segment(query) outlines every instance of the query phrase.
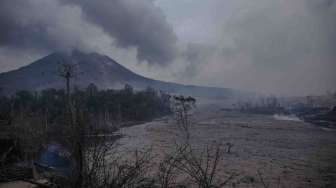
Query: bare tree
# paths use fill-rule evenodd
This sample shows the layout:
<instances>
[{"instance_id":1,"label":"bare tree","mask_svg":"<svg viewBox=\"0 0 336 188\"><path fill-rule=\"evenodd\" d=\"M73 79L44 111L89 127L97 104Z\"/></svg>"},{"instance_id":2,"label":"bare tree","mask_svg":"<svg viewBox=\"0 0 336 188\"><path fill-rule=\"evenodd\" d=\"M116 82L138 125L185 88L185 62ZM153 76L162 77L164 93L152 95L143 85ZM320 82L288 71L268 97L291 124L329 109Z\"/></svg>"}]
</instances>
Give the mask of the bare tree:
<instances>
[{"instance_id":1,"label":"bare tree","mask_svg":"<svg viewBox=\"0 0 336 188\"><path fill-rule=\"evenodd\" d=\"M166 156L166 159L160 165L160 173L159 175L161 186L165 188L173 187L176 183L176 176L177 174L186 176L190 178L194 184L201 188L217 188L225 186L234 176L233 174L227 178L219 177L219 166L222 165L223 158L224 146L220 144L214 143L207 145L204 151L198 152L194 149L189 141L191 128L190 112L195 106L196 101L193 97L174 96L173 111L174 111L178 126L185 137L186 142L176 144L176 150ZM231 143L226 151L226 152L230 152L232 145Z\"/></svg>"},{"instance_id":2,"label":"bare tree","mask_svg":"<svg viewBox=\"0 0 336 188\"><path fill-rule=\"evenodd\" d=\"M184 135L188 143L190 136L190 130L191 122L190 115L190 111L195 107L196 99L193 98L189 96L190 97L185 97L181 95L182 96L173 96L173 110L177 124L180 129Z\"/></svg>"},{"instance_id":3,"label":"bare tree","mask_svg":"<svg viewBox=\"0 0 336 188\"><path fill-rule=\"evenodd\" d=\"M33 162L37 157L38 152L42 148L42 144L45 143L46 138L44 137L46 136L44 124L43 120L39 117L32 117L23 116L15 118L14 126L15 132L15 136L18 141L17 143L19 143L20 149L23 153L25 161L29 162L31 167L32 167L32 173L34 178L37 178L37 175L34 163Z\"/></svg>"},{"instance_id":4,"label":"bare tree","mask_svg":"<svg viewBox=\"0 0 336 188\"><path fill-rule=\"evenodd\" d=\"M65 63L60 63L58 69L58 75L65 79L66 95L66 106L65 123L69 125L63 128L67 129L66 130L64 135L68 142L68 146L70 150L73 161L73 167L72 178L74 186L78 187L82 187L83 183L85 155L86 146L85 143L85 132L87 124L85 118L83 111L79 105L74 106L73 101L75 101L71 99L71 80L78 75L78 71L75 64L71 63Z\"/></svg>"},{"instance_id":5,"label":"bare tree","mask_svg":"<svg viewBox=\"0 0 336 188\"><path fill-rule=\"evenodd\" d=\"M180 155L182 154L179 152L184 150L180 148L170 155L169 154L165 155L163 160L159 163L158 168L158 173L157 175L158 179L158 183L161 188L172 188L177 186L177 178L180 174L181 175L178 170L177 166L181 159Z\"/></svg>"},{"instance_id":6,"label":"bare tree","mask_svg":"<svg viewBox=\"0 0 336 188\"><path fill-rule=\"evenodd\" d=\"M176 168L190 177L193 182L200 188L217 188L222 187L228 184L228 183L235 175L233 174L227 178L219 177L219 167L223 158L223 149L222 145L218 144L214 144L213 146L206 146L206 149L200 153L195 152L195 150L189 145L181 147L179 152L181 157L177 160L176 164Z\"/></svg>"},{"instance_id":7,"label":"bare tree","mask_svg":"<svg viewBox=\"0 0 336 188\"><path fill-rule=\"evenodd\" d=\"M77 66L76 64L68 63L60 63L58 69L58 75L63 78L65 79L66 85L67 104L67 105L69 112L71 109L71 90L70 83L71 79L75 77L79 74L77 69L76 66Z\"/></svg>"}]
</instances>

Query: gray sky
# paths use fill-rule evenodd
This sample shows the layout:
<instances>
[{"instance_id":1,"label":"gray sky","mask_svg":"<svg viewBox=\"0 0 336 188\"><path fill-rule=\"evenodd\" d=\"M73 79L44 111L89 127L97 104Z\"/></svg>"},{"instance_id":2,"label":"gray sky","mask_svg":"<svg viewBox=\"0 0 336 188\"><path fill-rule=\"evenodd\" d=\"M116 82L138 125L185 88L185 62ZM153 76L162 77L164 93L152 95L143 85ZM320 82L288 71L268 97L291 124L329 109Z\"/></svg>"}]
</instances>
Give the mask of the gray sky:
<instances>
[{"instance_id":1,"label":"gray sky","mask_svg":"<svg viewBox=\"0 0 336 188\"><path fill-rule=\"evenodd\" d=\"M51 52L76 48L86 51L95 51L108 55L137 73L158 79L183 83L236 88L272 94L293 95L322 94L328 90L335 91L336 71L336 0L211 0L109 0L1 0L0 5L0 63L2 72L11 70L27 64Z\"/></svg>"}]
</instances>

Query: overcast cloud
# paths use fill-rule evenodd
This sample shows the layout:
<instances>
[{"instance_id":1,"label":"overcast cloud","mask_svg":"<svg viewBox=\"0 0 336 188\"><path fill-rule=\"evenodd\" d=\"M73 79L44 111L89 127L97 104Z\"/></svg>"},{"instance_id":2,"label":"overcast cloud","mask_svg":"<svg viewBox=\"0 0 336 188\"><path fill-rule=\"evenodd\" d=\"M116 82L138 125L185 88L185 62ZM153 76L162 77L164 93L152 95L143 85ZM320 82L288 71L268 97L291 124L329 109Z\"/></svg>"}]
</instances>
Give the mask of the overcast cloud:
<instances>
[{"instance_id":1,"label":"overcast cloud","mask_svg":"<svg viewBox=\"0 0 336 188\"><path fill-rule=\"evenodd\" d=\"M153 78L186 83L225 87L230 87L268 93L290 95L324 94L327 90L335 91L336 71L336 0L257 0L251 1L237 0L96 0L3 0L0 3L0 61L2 71L7 71L27 64L36 59L54 51L69 50L75 48L87 51L97 51L108 55L134 71Z\"/></svg>"},{"instance_id":2,"label":"overcast cloud","mask_svg":"<svg viewBox=\"0 0 336 188\"><path fill-rule=\"evenodd\" d=\"M237 0L183 1L173 0L161 0L157 2L163 7L173 24L180 41L186 43L186 60L188 64L182 77L187 78L186 82L226 87L247 88L255 91L267 93L290 95L313 94L325 92L329 90L335 91L336 71L336 1L330 0L257 0L253 1Z\"/></svg>"}]
</instances>

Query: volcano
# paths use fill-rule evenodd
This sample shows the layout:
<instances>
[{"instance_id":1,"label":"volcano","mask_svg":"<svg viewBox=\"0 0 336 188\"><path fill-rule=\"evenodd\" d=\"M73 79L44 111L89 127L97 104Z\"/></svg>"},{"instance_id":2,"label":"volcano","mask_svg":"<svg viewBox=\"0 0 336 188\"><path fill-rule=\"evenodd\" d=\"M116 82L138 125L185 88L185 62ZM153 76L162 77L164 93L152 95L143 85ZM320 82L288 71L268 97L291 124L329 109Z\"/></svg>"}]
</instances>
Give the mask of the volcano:
<instances>
[{"instance_id":1,"label":"volcano","mask_svg":"<svg viewBox=\"0 0 336 188\"><path fill-rule=\"evenodd\" d=\"M53 53L19 69L3 73L0 74L0 86L2 94L12 94L20 90L37 91L50 88L55 88L57 89L64 88L64 80L59 76L58 71L60 64L65 63L75 64L76 72L78 73L72 80L72 85L83 89L93 82L99 89L118 89L123 88L125 84L129 84L137 90L141 90L149 87L169 93L211 98L228 98L241 95L244 93L242 92L228 88L204 87L205 86L186 85L170 82L161 81L145 77L135 73L118 63L110 57L96 53L86 53L78 51L73 51L70 53L61 53L59 52Z\"/></svg>"}]
</instances>

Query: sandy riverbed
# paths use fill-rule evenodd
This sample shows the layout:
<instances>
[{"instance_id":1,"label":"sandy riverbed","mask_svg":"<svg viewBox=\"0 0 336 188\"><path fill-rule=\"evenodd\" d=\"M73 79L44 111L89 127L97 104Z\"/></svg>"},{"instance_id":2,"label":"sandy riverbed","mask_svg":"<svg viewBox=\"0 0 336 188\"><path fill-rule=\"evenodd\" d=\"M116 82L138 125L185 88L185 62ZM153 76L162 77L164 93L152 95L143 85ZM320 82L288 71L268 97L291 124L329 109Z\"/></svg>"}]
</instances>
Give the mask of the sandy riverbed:
<instances>
[{"instance_id":1,"label":"sandy riverbed","mask_svg":"<svg viewBox=\"0 0 336 188\"><path fill-rule=\"evenodd\" d=\"M298 121L278 120L271 116L249 115L222 111L217 107L212 108L208 106L207 108L200 107L194 114L194 124L191 133L191 141L194 146L201 148L212 143L214 141L226 143L229 142L234 145L230 154L225 154L222 164L221 176L224 178L231 173L235 173L239 175L231 182L231 186L240 187L261 187L260 180L257 171L261 173L266 183L270 183L270 187L277 187L280 179L280 187L336 187L336 130L326 129L314 126L310 124ZM131 152L135 150L142 150L151 147L153 152L159 156L166 152L169 152L174 147L174 143L179 140L178 131L172 119L167 118L135 126L121 129L120 133L124 135L118 142L124 152Z\"/></svg>"}]
</instances>

